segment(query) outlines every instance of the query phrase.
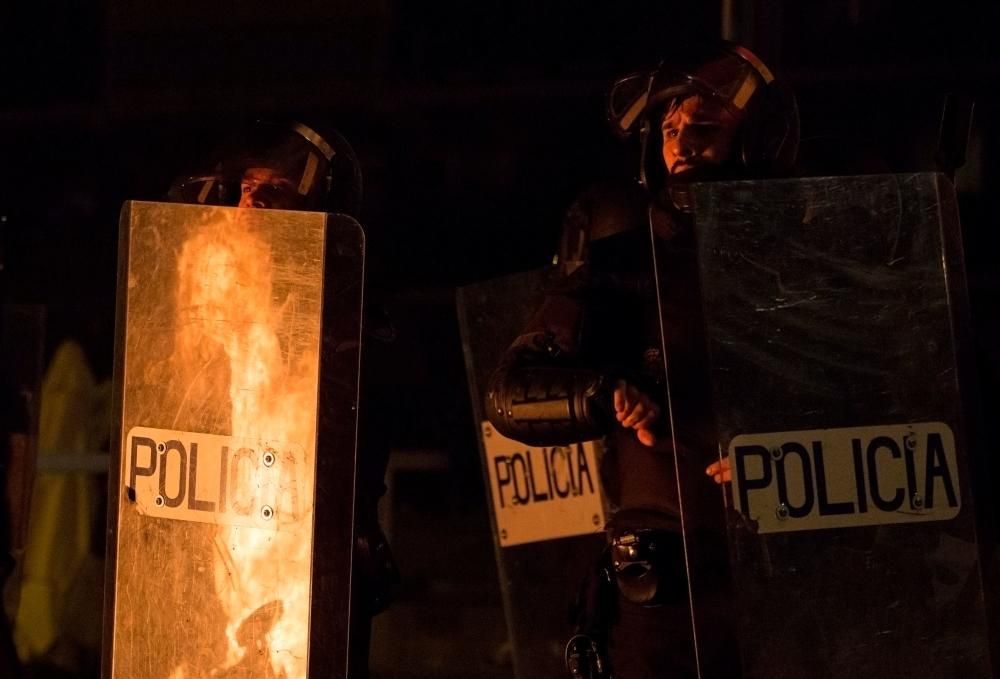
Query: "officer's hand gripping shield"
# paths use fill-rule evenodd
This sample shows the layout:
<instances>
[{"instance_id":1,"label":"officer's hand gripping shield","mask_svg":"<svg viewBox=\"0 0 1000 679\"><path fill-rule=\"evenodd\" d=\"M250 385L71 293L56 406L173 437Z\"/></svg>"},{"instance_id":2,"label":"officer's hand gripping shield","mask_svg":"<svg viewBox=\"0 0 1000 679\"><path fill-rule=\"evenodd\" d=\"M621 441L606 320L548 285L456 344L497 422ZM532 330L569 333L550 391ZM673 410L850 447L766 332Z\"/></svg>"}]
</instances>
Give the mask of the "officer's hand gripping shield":
<instances>
[{"instance_id":1,"label":"officer's hand gripping shield","mask_svg":"<svg viewBox=\"0 0 1000 679\"><path fill-rule=\"evenodd\" d=\"M543 303L544 292L560 274L556 269L538 269L464 287L458 293L458 312L468 379L490 507L501 590L512 646L514 673L518 679L565 676L565 648L574 630L572 608L585 578L605 546L604 532L606 505L600 483L599 463L600 449L596 441L563 446L532 447L504 437L489 423L483 411L484 397L489 379L508 349Z\"/></svg>"},{"instance_id":2,"label":"officer's hand gripping shield","mask_svg":"<svg viewBox=\"0 0 1000 679\"><path fill-rule=\"evenodd\" d=\"M106 678L150 679L283 677L291 679L346 677L349 613L363 251L363 234L357 222L342 215L133 202L125 204L121 220L113 451L119 451L110 473L109 536L103 673Z\"/></svg>"},{"instance_id":3,"label":"officer's hand gripping shield","mask_svg":"<svg viewBox=\"0 0 1000 679\"><path fill-rule=\"evenodd\" d=\"M713 462L729 464L733 481L717 487L706 474L679 471L696 646L702 669L718 654L740 654L743 677L992 677L986 608L993 568L985 561L972 500L975 444L963 412L966 317L959 222L953 188L940 174L899 175L702 184L691 187L696 247L686 252L653 235L675 437L692 421L713 422L718 450L692 450L700 470ZM675 333L680 298L699 291L705 342L698 361L687 361ZM704 578L723 538L728 546L731 590L721 577ZM703 378L712 387L709 395L690 388ZM729 598L729 615L717 615L723 598Z\"/></svg>"}]
</instances>

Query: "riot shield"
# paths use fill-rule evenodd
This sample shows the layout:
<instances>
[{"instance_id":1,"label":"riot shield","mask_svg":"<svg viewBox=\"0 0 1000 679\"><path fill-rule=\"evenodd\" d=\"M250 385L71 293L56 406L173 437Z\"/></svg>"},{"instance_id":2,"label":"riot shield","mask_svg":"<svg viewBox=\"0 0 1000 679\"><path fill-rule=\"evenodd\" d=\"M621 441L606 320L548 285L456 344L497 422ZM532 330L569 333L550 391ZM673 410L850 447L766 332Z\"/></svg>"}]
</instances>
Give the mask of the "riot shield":
<instances>
[{"instance_id":1,"label":"riot shield","mask_svg":"<svg viewBox=\"0 0 1000 679\"><path fill-rule=\"evenodd\" d=\"M458 291L458 312L468 378L492 520L498 570L512 648L515 677L522 679L565 676L564 650L574 630L571 611L587 572L592 569L605 545L604 530L606 509L599 476L599 446L595 441L564 447L534 448L504 437L488 423L483 411L484 393L491 373L498 367L502 356L541 305L550 278L560 274L550 269L539 269L464 287Z\"/></svg>"},{"instance_id":2,"label":"riot shield","mask_svg":"<svg viewBox=\"0 0 1000 679\"><path fill-rule=\"evenodd\" d=\"M360 225L348 217L314 213L133 202L125 204L121 215L114 421L110 480L108 560L103 676L142 679L283 677L289 679L346 677L347 666L363 247Z\"/></svg>"},{"instance_id":3,"label":"riot shield","mask_svg":"<svg viewBox=\"0 0 1000 679\"><path fill-rule=\"evenodd\" d=\"M751 182L708 183L691 187L697 246L685 254L653 236L675 432L710 408L719 449L696 451L696 470L723 458L730 466L733 482L712 490L703 473L681 474L693 612L700 658L721 652L708 625L711 591L697 576L719 535L692 529L705 517L725 516L732 589L731 606L744 678L865 677L991 677L983 575L970 484L970 448L959 381L964 289L958 215L952 185L939 174L912 174ZM690 398L676 333L679 279L695 260L705 343L701 371L712 393Z\"/></svg>"}]
</instances>

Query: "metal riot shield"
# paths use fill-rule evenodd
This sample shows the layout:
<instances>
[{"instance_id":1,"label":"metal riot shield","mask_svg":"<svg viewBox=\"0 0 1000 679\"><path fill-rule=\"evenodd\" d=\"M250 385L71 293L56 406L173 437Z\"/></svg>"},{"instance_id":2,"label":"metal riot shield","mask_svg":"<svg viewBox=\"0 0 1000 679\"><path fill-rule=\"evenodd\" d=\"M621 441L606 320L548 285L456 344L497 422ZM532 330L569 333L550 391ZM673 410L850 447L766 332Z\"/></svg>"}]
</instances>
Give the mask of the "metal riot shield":
<instances>
[{"instance_id":1,"label":"metal riot shield","mask_svg":"<svg viewBox=\"0 0 1000 679\"><path fill-rule=\"evenodd\" d=\"M119 456L110 473L109 534L103 674L107 678L149 679L282 677L288 679L346 677L350 586L363 249L363 233L350 217L314 213L129 202L121 215L114 422L111 449Z\"/></svg>"},{"instance_id":2,"label":"metal riot shield","mask_svg":"<svg viewBox=\"0 0 1000 679\"><path fill-rule=\"evenodd\" d=\"M542 304L544 292L552 278L561 274L551 269L539 269L464 287L458 291L458 313L468 378L490 506L500 584L512 647L514 672L518 679L565 676L565 646L573 632L572 609L587 571L592 569L605 545L604 530L606 509L599 476L599 446L595 441L565 446L534 448L501 436L488 422L483 411L484 395L491 373L497 368L503 355Z\"/></svg>"},{"instance_id":3,"label":"metal riot shield","mask_svg":"<svg viewBox=\"0 0 1000 679\"><path fill-rule=\"evenodd\" d=\"M713 585L698 579L714 533L691 529L704 518L725 515L732 587L731 605L743 676L749 679L864 677L992 677L984 599L984 566L980 563L969 473L971 451L959 381L965 301L958 215L952 185L939 174L897 175L704 184L692 186L695 251L683 253L653 236L675 432L711 408L719 449L696 451L699 469L725 458L733 477L722 492L701 473L681 478L694 619L700 656L738 650L715 647L716 631L706 624ZM683 360L684 339L678 339L676 310L699 286L706 354L697 371ZM689 397L690 378L700 370L711 387L710 398ZM697 273L685 282L684 270L696 260ZM692 283L685 293L677 283Z\"/></svg>"}]
</instances>

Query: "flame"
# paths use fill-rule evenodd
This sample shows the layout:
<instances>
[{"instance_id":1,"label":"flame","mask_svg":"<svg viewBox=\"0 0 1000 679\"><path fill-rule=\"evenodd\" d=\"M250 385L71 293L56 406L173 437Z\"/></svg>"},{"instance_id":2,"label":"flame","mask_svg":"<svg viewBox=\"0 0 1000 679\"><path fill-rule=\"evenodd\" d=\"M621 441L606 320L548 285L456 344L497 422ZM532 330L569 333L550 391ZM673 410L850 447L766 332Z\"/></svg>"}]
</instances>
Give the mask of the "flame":
<instances>
[{"instance_id":1,"label":"flame","mask_svg":"<svg viewBox=\"0 0 1000 679\"><path fill-rule=\"evenodd\" d=\"M215 588L226 614L227 657L225 666L205 673L212 676L270 676L283 679L306 679L307 663L313 480L316 415L313 404L316 391L318 360L317 349L294 348L290 332L280 336L279 329L297 305L293 296L276 305L273 288L274 263L270 246L255 232L249 210L221 210L213 220L201 225L182 247L178 262L178 309L186 320L175 344L182 364L197 365L206 353L223 351L228 363L232 437L276 445L295 444L305 457L294 461L297 492L275 507L276 530L247 526L220 526L216 538ZM298 496L306 488L309 497Z\"/></svg>"}]
</instances>

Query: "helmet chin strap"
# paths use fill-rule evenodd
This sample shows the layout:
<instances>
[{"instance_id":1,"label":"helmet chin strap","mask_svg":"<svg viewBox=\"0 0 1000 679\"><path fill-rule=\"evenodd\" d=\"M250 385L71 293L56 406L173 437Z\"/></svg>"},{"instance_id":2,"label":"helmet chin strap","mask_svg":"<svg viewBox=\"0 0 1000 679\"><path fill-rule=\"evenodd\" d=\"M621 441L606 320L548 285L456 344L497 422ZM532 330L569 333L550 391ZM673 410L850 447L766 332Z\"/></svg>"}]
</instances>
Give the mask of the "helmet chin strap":
<instances>
[{"instance_id":1,"label":"helmet chin strap","mask_svg":"<svg viewBox=\"0 0 1000 679\"><path fill-rule=\"evenodd\" d=\"M648 140L650 128L650 124L648 118L642 122L640 129L640 149L639 182L647 191L651 191L647 175L646 168Z\"/></svg>"}]
</instances>

